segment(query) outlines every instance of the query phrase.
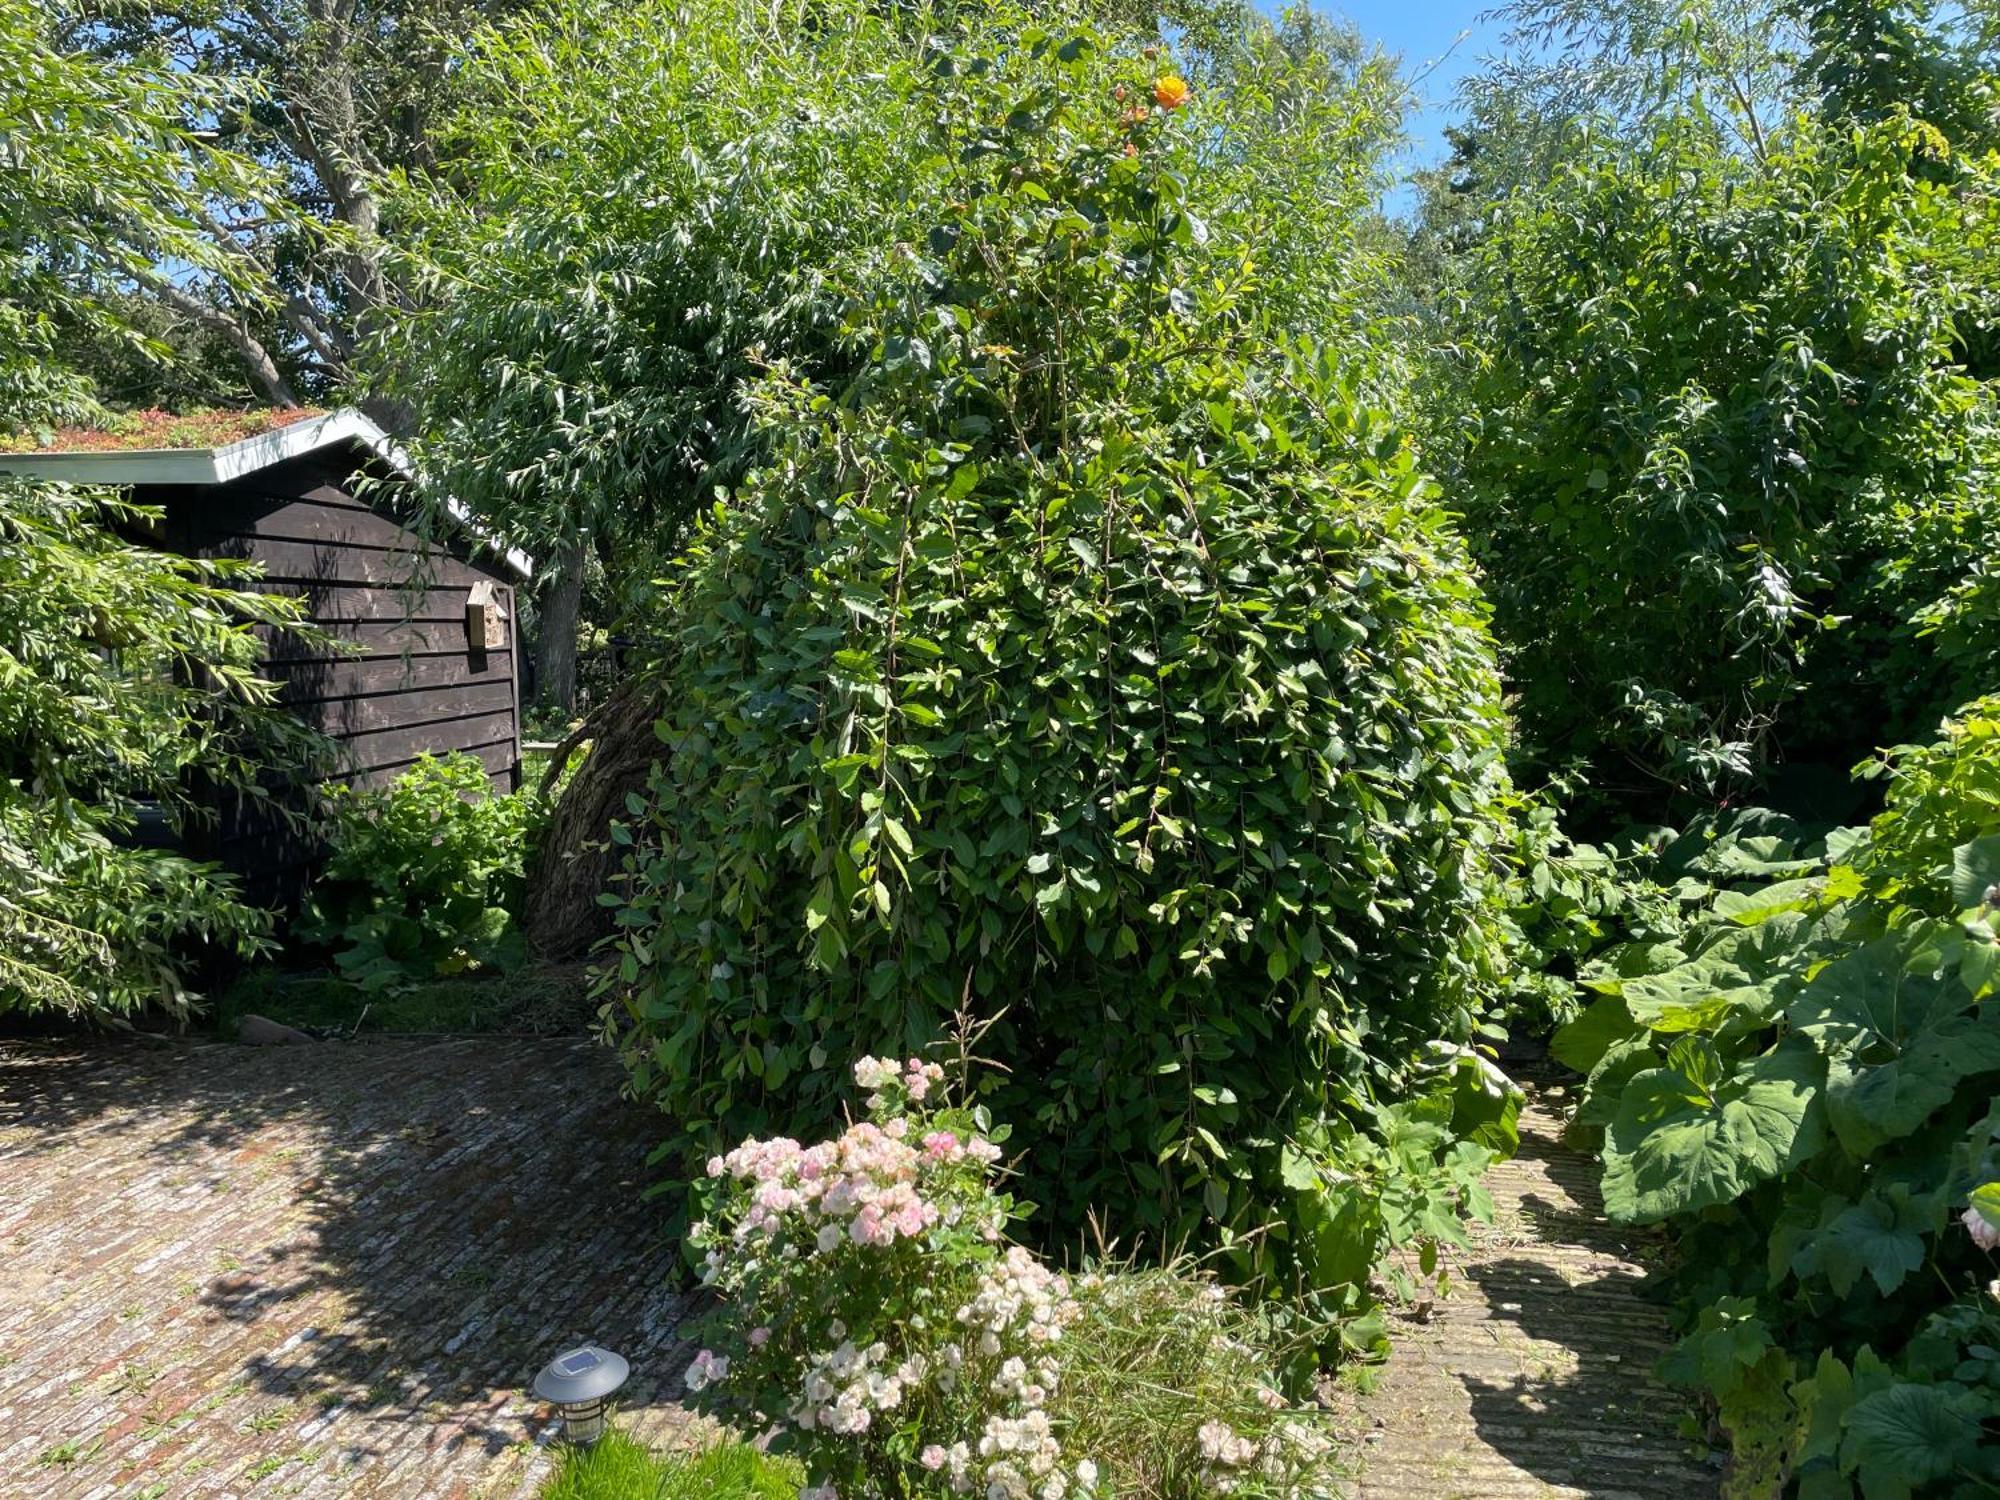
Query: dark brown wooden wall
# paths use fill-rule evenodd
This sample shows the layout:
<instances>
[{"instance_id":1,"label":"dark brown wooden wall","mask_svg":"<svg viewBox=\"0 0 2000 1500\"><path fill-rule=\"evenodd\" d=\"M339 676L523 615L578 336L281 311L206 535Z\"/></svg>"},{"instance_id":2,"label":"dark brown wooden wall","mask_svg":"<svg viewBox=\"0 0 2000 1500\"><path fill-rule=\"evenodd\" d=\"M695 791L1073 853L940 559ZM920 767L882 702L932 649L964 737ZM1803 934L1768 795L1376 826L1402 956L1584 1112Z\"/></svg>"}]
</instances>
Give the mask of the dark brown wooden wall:
<instances>
[{"instance_id":1,"label":"dark brown wooden wall","mask_svg":"<svg viewBox=\"0 0 2000 1500\"><path fill-rule=\"evenodd\" d=\"M498 791L512 790L519 777L519 713L514 589L504 573L422 543L418 536L356 497L352 470L310 459L268 469L229 486L179 489L139 497L167 504L166 544L187 556L247 558L263 564L266 579L257 587L306 599L308 617L347 649L316 646L279 636L267 664L287 703L339 744L339 779L358 785L386 785L423 754L465 751L481 759ZM298 870L313 857L264 814L224 812L209 853L246 872ZM505 643L493 650L469 642L465 614L468 591L481 580L494 583L505 618Z\"/></svg>"}]
</instances>

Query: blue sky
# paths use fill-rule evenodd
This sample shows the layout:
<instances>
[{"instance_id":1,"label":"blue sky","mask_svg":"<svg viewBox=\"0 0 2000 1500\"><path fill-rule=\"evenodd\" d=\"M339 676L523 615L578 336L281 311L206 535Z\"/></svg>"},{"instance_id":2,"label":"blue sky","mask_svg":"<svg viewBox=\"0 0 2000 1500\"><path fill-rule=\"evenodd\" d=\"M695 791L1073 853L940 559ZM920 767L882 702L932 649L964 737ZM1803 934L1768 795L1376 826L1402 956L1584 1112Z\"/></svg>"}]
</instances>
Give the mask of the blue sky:
<instances>
[{"instance_id":1,"label":"blue sky","mask_svg":"<svg viewBox=\"0 0 2000 1500\"><path fill-rule=\"evenodd\" d=\"M1443 59L1418 88L1420 102L1409 123L1413 146L1404 170L1433 162L1443 155L1442 135L1458 80L1475 69L1482 57L1498 49L1501 27L1480 17L1500 0L1320 0L1319 8L1345 16L1357 25L1364 37L1403 57L1405 75L1414 75L1434 61Z\"/></svg>"}]
</instances>

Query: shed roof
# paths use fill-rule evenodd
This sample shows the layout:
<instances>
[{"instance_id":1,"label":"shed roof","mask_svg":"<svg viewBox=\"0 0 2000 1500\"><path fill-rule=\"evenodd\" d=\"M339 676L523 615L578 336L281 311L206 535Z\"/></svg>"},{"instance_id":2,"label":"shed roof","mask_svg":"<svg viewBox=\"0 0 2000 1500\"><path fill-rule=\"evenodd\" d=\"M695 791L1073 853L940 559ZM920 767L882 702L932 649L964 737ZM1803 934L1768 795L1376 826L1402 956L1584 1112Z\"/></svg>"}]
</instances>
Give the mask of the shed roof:
<instances>
[{"instance_id":1,"label":"shed roof","mask_svg":"<svg viewBox=\"0 0 2000 1500\"><path fill-rule=\"evenodd\" d=\"M405 452L376 422L352 407L302 417L232 441L209 445L148 448L49 446L27 452L0 453L0 471L74 484L207 486L230 483L258 471L330 448L351 447L407 476L416 472ZM451 517L473 535L490 542L489 536L461 501L448 499L445 506ZM520 550L495 548L504 564L523 582L533 574L533 560Z\"/></svg>"}]
</instances>

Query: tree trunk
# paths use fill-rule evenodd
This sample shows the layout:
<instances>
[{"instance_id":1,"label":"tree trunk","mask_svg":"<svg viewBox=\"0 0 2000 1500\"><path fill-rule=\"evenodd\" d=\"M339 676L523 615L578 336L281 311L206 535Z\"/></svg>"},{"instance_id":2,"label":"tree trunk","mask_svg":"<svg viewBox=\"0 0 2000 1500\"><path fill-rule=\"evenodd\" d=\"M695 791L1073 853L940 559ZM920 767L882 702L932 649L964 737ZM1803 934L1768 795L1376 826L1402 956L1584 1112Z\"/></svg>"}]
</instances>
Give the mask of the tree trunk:
<instances>
[{"instance_id":1,"label":"tree trunk","mask_svg":"<svg viewBox=\"0 0 2000 1500\"><path fill-rule=\"evenodd\" d=\"M166 304L202 326L219 334L236 351L252 381L266 400L279 407L296 408L300 403L293 389L279 370L268 349L253 335L244 321L217 307L191 296L160 275L146 271L140 275L141 282L155 291Z\"/></svg>"},{"instance_id":2,"label":"tree trunk","mask_svg":"<svg viewBox=\"0 0 2000 1500\"><path fill-rule=\"evenodd\" d=\"M536 661L538 705L555 706L566 712L574 710L576 695L577 637L583 586L583 560L580 548L573 541L558 553L545 580L541 599Z\"/></svg>"},{"instance_id":3,"label":"tree trunk","mask_svg":"<svg viewBox=\"0 0 2000 1500\"><path fill-rule=\"evenodd\" d=\"M597 903L598 894L610 887L624 852L609 839L612 821L627 816L627 793L644 793L660 747L653 728L660 712L656 683L650 677L625 680L560 751L548 775L557 775L572 743L587 741L590 749L549 816L528 879L522 927L535 955L553 963L581 958L612 929L611 910Z\"/></svg>"}]
</instances>

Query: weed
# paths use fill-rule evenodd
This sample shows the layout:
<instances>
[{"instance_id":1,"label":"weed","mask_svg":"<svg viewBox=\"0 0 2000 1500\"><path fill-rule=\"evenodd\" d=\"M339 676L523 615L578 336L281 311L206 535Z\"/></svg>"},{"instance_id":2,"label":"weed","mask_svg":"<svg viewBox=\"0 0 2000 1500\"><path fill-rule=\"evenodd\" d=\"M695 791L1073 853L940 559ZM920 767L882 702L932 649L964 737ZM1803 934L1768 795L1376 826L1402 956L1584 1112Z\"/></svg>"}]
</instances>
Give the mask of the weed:
<instances>
[{"instance_id":1,"label":"weed","mask_svg":"<svg viewBox=\"0 0 2000 1500\"><path fill-rule=\"evenodd\" d=\"M142 1362L126 1364L113 1387L115 1393L145 1394L159 1377L159 1371L151 1365Z\"/></svg>"},{"instance_id":2,"label":"weed","mask_svg":"<svg viewBox=\"0 0 2000 1500\"><path fill-rule=\"evenodd\" d=\"M43 1451L36 1459L40 1467L67 1469L92 1457L102 1447L102 1437L87 1440L80 1438L73 1438Z\"/></svg>"}]
</instances>

